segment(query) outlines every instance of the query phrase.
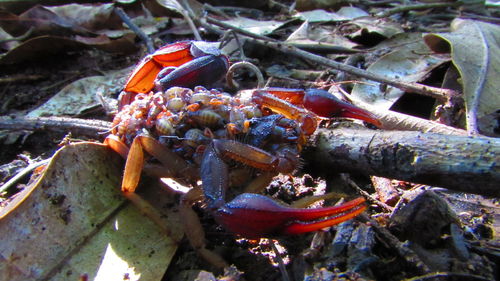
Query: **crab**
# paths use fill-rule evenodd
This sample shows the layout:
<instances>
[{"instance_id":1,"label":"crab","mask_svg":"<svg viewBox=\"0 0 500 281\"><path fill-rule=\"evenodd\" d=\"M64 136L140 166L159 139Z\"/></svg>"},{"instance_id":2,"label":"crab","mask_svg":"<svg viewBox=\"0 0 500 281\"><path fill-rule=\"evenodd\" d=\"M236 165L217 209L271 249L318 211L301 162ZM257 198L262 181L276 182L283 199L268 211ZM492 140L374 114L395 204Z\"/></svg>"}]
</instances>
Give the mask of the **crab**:
<instances>
[{"instance_id":1,"label":"crab","mask_svg":"<svg viewBox=\"0 0 500 281\"><path fill-rule=\"evenodd\" d=\"M275 88L255 89L244 95L232 95L216 90L209 90L202 86L197 86L191 89L186 86L217 80L227 68L227 58L213 52L201 56L193 55L191 48L197 44L191 42L168 45L144 60L133 73L125 88L126 94L122 95L121 109L115 117L111 133L104 142L126 159L121 191L129 198L133 198L145 163L160 163L159 176L173 178L193 187L182 199L180 207L188 239L201 256L218 267L226 266L225 261L217 255L206 249L201 224L191 207L194 203L201 201L219 224L233 234L248 238L261 238L287 234L297 234L319 230L353 218L363 212L366 206L362 197L354 199L338 206L311 209L286 206L268 197L257 193L266 187L276 174L291 174L298 169L300 153L309 136L314 133L321 119L336 117L356 118L379 125L378 120L370 113L335 98L326 91L317 89L304 90ZM247 183L245 192L226 202L226 190L237 181ZM173 61L182 56L175 69L169 67L164 76L157 61ZM181 86L172 85L170 81L184 81ZM240 177L233 177L231 173L238 170ZM205 78L196 80L200 76L209 75L212 79ZM151 91L156 86L157 92Z\"/></svg>"}]
</instances>

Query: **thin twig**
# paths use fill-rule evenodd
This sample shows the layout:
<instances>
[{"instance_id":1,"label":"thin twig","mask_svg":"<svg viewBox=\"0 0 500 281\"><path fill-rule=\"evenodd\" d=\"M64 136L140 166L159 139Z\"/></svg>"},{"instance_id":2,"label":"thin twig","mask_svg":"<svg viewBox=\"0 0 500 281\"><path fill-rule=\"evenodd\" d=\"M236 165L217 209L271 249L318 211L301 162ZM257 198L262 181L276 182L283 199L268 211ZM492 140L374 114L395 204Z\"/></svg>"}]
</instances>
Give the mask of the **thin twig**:
<instances>
[{"instance_id":1,"label":"thin twig","mask_svg":"<svg viewBox=\"0 0 500 281\"><path fill-rule=\"evenodd\" d=\"M274 252L275 252L276 258L278 262L279 268L282 274L282 280L286 281L290 281L290 278L286 269L286 267L280 253L275 244L276 243L273 239L269 239L269 241Z\"/></svg>"},{"instance_id":2,"label":"thin twig","mask_svg":"<svg viewBox=\"0 0 500 281\"><path fill-rule=\"evenodd\" d=\"M367 6L385 6L389 4L396 3L398 3L400 4L404 1L400 0L381 0L373 1L365 0L361 0L361 4Z\"/></svg>"},{"instance_id":3,"label":"thin twig","mask_svg":"<svg viewBox=\"0 0 500 281\"><path fill-rule=\"evenodd\" d=\"M201 41L202 41L202 37L199 33L197 28L192 19L196 17L196 16L192 10L188 2L188 1L183 0L184 8L181 4L178 10L185 19L191 29L196 40Z\"/></svg>"},{"instance_id":4,"label":"thin twig","mask_svg":"<svg viewBox=\"0 0 500 281\"><path fill-rule=\"evenodd\" d=\"M145 42L147 49L148 53L152 53L156 50L155 49L152 39L143 32L137 25L133 23L129 16L125 13L123 9L118 7L115 7L114 11L122 20L141 40Z\"/></svg>"},{"instance_id":5,"label":"thin twig","mask_svg":"<svg viewBox=\"0 0 500 281\"><path fill-rule=\"evenodd\" d=\"M458 7L464 4L461 0L456 2L451 2L453 3L448 2L442 3L429 3L421 4L409 5L399 6L395 8L391 9L388 9L383 12L377 14L376 16L379 17L383 18L384 17L388 17L394 14L399 13L417 10L423 10L437 8Z\"/></svg>"},{"instance_id":6,"label":"thin twig","mask_svg":"<svg viewBox=\"0 0 500 281\"><path fill-rule=\"evenodd\" d=\"M380 207L386 211L391 212L391 214L394 209L394 208L372 197L369 193L365 191L360 187L350 178L349 174L343 173L341 173L341 177L343 181L345 181L348 185L352 187L360 194L370 203L378 205Z\"/></svg>"},{"instance_id":7,"label":"thin twig","mask_svg":"<svg viewBox=\"0 0 500 281\"><path fill-rule=\"evenodd\" d=\"M3 185L0 188L0 193L4 192L16 183L22 178L27 175L32 171L37 168L48 163L52 158L49 158L44 160L30 164L18 173Z\"/></svg>"},{"instance_id":8,"label":"thin twig","mask_svg":"<svg viewBox=\"0 0 500 281\"><path fill-rule=\"evenodd\" d=\"M447 277L452 277L452 280L454 276L461 280L468 280L475 281L473 280L482 281L486 281L491 280L491 279L481 276L473 274L464 273L458 272L434 272L436 273L432 273L421 276L414 277L409 279L405 279L404 281L414 281L435 280L441 280L440 277L449 278Z\"/></svg>"},{"instance_id":9,"label":"thin twig","mask_svg":"<svg viewBox=\"0 0 500 281\"><path fill-rule=\"evenodd\" d=\"M4 84L21 82L28 81L34 81L42 79L46 79L48 76L36 74L28 75L30 74L16 74L18 75L14 75L6 77L0 77L0 84Z\"/></svg>"},{"instance_id":10,"label":"thin twig","mask_svg":"<svg viewBox=\"0 0 500 281\"><path fill-rule=\"evenodd\" d=\"M251 32L237 27L223 22L218 20L211 17L206 17L207 24L208 23L209 23L228 29L232 30L243 35L245 35L251 38L263 40L266 41L279 42L281 41L271 38L261 35L256 34ZM224 31L219 32L222 34L223 32Z\"/></svg>"},{"instance_id":11,"label":"thin twig","mask_svg":"<svg viewBox=\"0 0 500 281\"><path fill-rule=\"evenodd\" d=\"M467 135L467 131L442 124L437 122L413 116L390 110L383 110L360 100L360 99L350 95L348 97L352 102L353 104L370 112L376 116L382 124L382 128L388 130L407 130L452 135Z\"/></svg>"},{"instance_id":12,"label":"thin twig","mask_svg":"<svg viewBox=\"0 0 500 281\"><path fill-rule=\"evenodd\" d=\"M454 91L449 89L445 89L433 87L416 83L411 83L392 79L385 76L374 73L338 62L300 49L283 42L247 31L241 29L209 17L207 17L207 21L213 24L224 28L231 29L243 35L253 38L255 42L265 46L267 46L285 53L289 54L323 65L342 71L346 72L352 75L387 84L405 91L417 93L435 98L442 101L446 101L451 97L458 94Z\"/></svg>"}]
</instances>

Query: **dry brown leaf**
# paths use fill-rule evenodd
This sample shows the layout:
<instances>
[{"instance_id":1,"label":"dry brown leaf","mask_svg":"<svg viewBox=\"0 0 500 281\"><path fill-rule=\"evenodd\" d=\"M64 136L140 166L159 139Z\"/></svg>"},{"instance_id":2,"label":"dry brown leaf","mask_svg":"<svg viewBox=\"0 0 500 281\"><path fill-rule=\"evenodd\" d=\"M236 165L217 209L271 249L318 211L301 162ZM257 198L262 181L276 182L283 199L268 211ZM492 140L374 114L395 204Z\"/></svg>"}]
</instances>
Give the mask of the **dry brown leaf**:
<instances>
[{"instance_id":1,"label":"dry brown leaf","mask_svg":"<svg viewBox=\"0 0 500 281\"><path fill-rule=\"evenodd\" d=\"M18 16L14 14L4 11L0 11L0 26L9 33L14 36L19 36L31 29L31 37L34 37L42 35L51 35L66 36L74 34L87 35L91 35L91 32L80 26L79 26L69 19L62 17L45 7L40 5L37 5Z\"/></svg>"},{"instance_id":2,"label":"dry brown leaf","mask_svg":"<svg viewBox=\"0 0 500 281\"><path fill-rule=\"evenodd\" d=\"M113 12L114 6L113 4L69 4L59 6L49 7L45 8L53 12L60 17L72 22L74 24L94 32L105 29L123 29L123 21Z\"/></svg>"},{"instance_id":3,"label":"dry brown leaf","mask_svg":"<svg viewBox=\"0 0 500 281\"><path fill-rule=\"evenodd\" d=\"M56 56L64 52L72 50L80 51L86 47L95 47L107 51L116 51L121 54L126 53L130 53L136 49L133 39L135 38L135 34L129 32L129 35L113 40L104 39L106 40L99 39L91 42L86 41L81 37L73 39L58 36L46 35L29 39L8 52L0 56L0 65L5 64L13 64L32 60L36 60L48 56Z\"/></svg>"}]
</instances>

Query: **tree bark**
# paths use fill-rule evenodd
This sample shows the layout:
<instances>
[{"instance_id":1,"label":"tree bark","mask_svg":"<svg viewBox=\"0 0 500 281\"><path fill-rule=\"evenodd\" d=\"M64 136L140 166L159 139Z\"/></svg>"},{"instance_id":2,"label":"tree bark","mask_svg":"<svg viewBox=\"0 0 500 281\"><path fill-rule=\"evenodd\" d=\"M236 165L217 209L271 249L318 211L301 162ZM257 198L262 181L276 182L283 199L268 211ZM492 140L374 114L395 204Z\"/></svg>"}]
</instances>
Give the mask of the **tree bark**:
<instances>
[{"instance_id":1,"label":"tree bark","mask_svg":"<svg viewBox=\"0 0 500 281\"><path fill-rule=\"evenodd\" d=\"M315 144L304 153L304 159L318 169L335 169L339 172L354 172L391 178L429 185L442 187L463 192L500 197L500 139L481 137L458 136L408 131L382 131L351 129L319 129Z\"/></svg>"}]
</instances>

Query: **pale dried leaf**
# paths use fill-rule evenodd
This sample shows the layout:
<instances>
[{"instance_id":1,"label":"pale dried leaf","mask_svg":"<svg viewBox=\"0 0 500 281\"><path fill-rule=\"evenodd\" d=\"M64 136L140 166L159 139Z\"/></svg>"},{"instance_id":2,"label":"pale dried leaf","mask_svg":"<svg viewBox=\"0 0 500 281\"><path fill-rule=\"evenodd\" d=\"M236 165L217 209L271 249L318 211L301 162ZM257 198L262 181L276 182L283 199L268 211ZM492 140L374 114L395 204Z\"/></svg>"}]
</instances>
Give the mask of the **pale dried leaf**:
<instances>
[{"instance_id":1,"label":"pale dried leaf","mask_svg":"<svg viewBox=\"0 0 500 281\"><path fill-rule=\"evenodd\" d=\"M146 218L133 206L122 208L126 202L119 189L122 173L122 161L119 156L103 145L92 143L80 143L67 146L57 152L39 180L24 192L18 195L18 200L0 211L0 232L3 240L0 246L0 280L76 280L85 275L91 280L121 280L128 275L131 280L160 280L176 249L176 244L161 232L158 227ZM174 237L178 239L180 229L171 229Z\"/></svg>"},{"instance_id":2,"label":"pale dried leaf","mask_svg":"<svg viewBox=\"0 0 500 281\"><path fill-rule=\"evenodd\" d=\"M347 24L357 27L357 31L349 35L353 37L361 36L367 33L375 33L386 38L390 38L397 34L405 32L399 23L392 22L372 17L362 17L354 19Z\"/></svg>"},{"instance_id":3,"label":"pale dried leaf","mask_svg":"<svg viewBox=\"0 0 500 281\"><path fill-rule=\"evenodd\" d=\"M500 27L497 25L471 20L455 20L452 24L452 32L448 33L430 34L424 37L425 41L433 51L440 52L451 52L452 61L460 73L463 87L464 96L466 104L468 126L472 126L475 116L470 116L476 112L477 116L477 125L480 132L489 135L495 135L495 127L498 126L498 110L500 110L500 98L499 94L500 84L500 55Z\"/></svg>"},{"instance_id":4,"label":"pale dried leaf","mask_svg":"<svg viewBox=\"0 0 500 281\"><path fill-rule=\"evenodd\" d=\"M96 93L113 93L117 91L117 85L123 85L126 77L132 70L128 68L123 70L110 72L105 76L93 76L80 79L66 86L53 97L39 107L27 114L28 117L54 116L67 115L77 115L92 107L96 106L98 103L96 99Z\"/></svg>"},{"instance_id":5,"label":"pale dried leaf","mask_svg":"<svg viewBox=\"0 0 500 281\"><path fill-rule=\"evenodd\" d=\"M341 21L348 20L348 18L344 17L333 12L328 12L324 10L319 9L315 10L301 12L296 15L301 19L312 23L317 22L322 22Z\"/></svg>"},{"instance_id":6,"label":"pale dried leaf","mask_svg":"<svg viewBox=\"0 0 500 281\"><path fill-rule=\"evenodd\" d=\"M360 17L368 16L369 14L362 10L358 8L354 7L342 7L339 11L335 12L328 12L324 10L320 9L312 10L313 11L300 12L296 15L300 18L311 23L316 22L345 21Z\"/></svg>"},{"instance_id":7,"label":"pale dried leaf","mask_svg":"<svg viewBox=\"0 0 500 281\"><path fill-rule=\"evenodd\" d=\"M103 29L119 29L123 27L121 19L113 13L114 5L112 4L88 4L84 5L80 4L70 4L51 7L46 7L46 9L51 11L55 14L77 25L92 31L97 31Z\"/></svg>"},{"instance_id":8,"label":"pale dried leaf","mask_svg":"<svg viewBox=\"0 0 500 281\"><path fill-rule=\"evenodd\" d=\"M333 29L326 26L316 25L311 24L306 21L286 39L286 43L297 44L303 44L316 45L342 47L347 49L351 49L359 45L342 36L342 35L337 34Z\"/></svg>"},{"instance_id":9,"label":"pale dried leaf","mask_svg":"<svg viewBox=\"0 0 500 281\"><path fill-rule=\"evenodd\" d=\"M229 20L226 20L223 22L231 25L245 30L259 35L267 35L271 33L285 24L285 22L279 21L270 20L266 21L260 20L255 20L250 18L240 17L236 17L238 18L233 18Z\"/></svg>"},{"instance_id":10,"label":"pale dried leaf","mask_svg":"<svg viewBox=\"0 0 500 281\"><path fill-rule=\"evenodd\" d=\"M400 47L394 51L382 57L368 67L367 70L387 77L407 82L416 82L421 80L425 77L436 67L447 61L447 57L440 55L432 54L428 48L421 39L421 34L412 34L412 38L418 38L418 41L408 42L407 34L401 38L402 43ZM357 83L352 90L352 95L367 103L371 104L381 109L388 110L405 92L395 87L388 86L384 89L379 83L367 80L361 80L361 83ZM394 38L393 43L397 43L398 39Z\"/></svg>"}]
</instances>

